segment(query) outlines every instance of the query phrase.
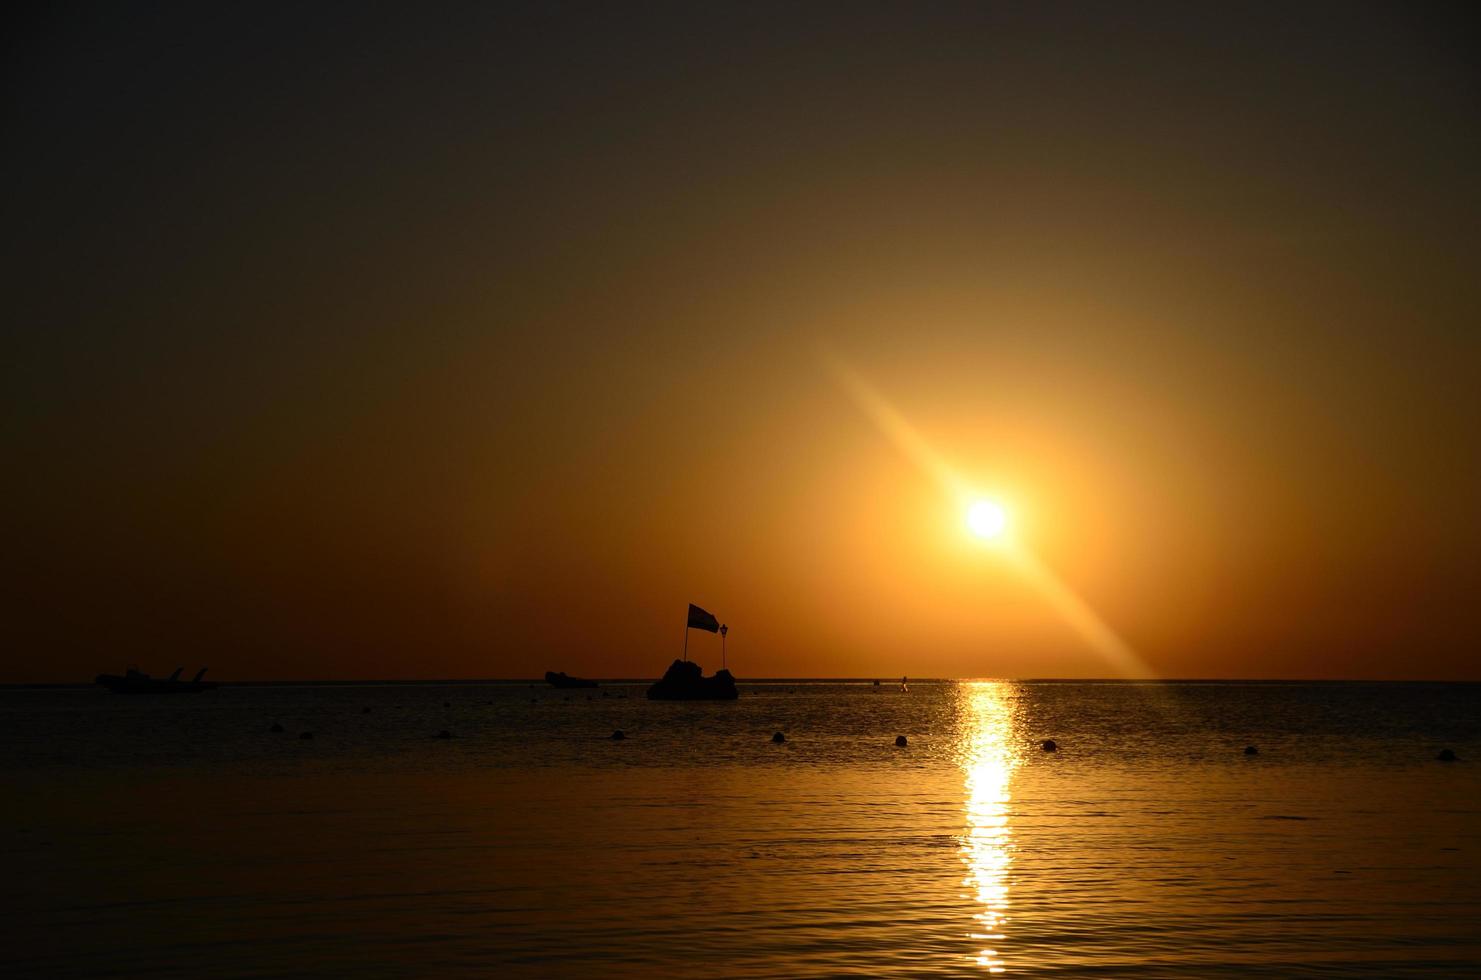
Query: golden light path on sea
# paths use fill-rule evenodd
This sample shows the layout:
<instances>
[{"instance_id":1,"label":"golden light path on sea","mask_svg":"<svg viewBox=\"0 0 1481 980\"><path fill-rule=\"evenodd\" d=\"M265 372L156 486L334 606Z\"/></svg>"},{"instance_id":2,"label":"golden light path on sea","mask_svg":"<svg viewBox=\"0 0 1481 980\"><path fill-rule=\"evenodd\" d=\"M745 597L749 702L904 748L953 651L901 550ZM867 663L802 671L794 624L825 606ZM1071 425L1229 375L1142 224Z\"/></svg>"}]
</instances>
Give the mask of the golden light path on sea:
<instances>
[{"instance_id":1,"label":"golden light path on sea","mask_svg":"<svg viewBox=\"0 0 1481 980\"><path fill-rule=\"evenodd\" d=\"M991 544L1028 581L1064 621L1120 678L1146 680L1156 676L1142 658L1081 598L1024 543L1006 535ZM963 510L982 497L909 421L858 373L826 350L821 353L825 363L860 408L889 440L923 472L935 480L954 505Z\"/></svg>"},{"instance_id":2,"label":"golden light path on sea","mask_svg":"<svg viewBox=\"0 0 1481 980\"><path fill-rule=\"evenodd\" d=\"M964 885L979 908L973 917L977 925L969 937L980 946L973 958L976 965L993 974L1005 973L1008 966L998 950L1009 914L1009 873L1013 852L1012 831L1009 823L1010 781L1018 759L1010 747L1012 720L1007 685L1000 682L974 682L962 685L958 708L966 734L961 755L965 781L965 827L961 840L962 857L967 869Z\"/></svg>"}]
</instances>

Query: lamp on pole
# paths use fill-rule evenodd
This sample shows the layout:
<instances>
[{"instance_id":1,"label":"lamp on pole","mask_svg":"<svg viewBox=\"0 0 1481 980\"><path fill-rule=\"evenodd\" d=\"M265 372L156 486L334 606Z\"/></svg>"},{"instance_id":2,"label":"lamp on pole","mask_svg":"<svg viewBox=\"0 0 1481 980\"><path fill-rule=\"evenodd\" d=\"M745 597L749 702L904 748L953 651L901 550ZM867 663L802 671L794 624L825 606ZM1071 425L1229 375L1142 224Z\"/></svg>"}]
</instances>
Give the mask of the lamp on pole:
<instances>
[{"instance_id":1,"label":"lamp on pole","mask_svg":"<svg viewBox=\"0 0 1481 980\"><path fill-rule=\"evenodd\" d=\"M728 632L728 626L723 624L718 628L722 639L722 669L726 669L725 648L725 638Z\"/></svg>"}]
</instances>

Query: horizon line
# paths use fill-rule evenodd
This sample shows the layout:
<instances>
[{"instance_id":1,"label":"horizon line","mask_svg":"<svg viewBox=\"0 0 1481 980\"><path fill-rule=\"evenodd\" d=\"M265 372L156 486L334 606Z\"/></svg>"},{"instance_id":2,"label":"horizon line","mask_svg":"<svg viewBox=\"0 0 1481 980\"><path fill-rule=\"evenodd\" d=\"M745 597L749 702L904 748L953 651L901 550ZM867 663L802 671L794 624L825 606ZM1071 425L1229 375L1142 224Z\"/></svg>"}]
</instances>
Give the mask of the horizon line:
<instances>
[{"instance_id":1,"label":"horizon line","mask_svg":"<svg viewBox=\"0 0 1481 980\"><path fill-rule=\"evenodd\" d=\"M936 677L922 676L909 681L916 684L966 683L981 682L1031 684L1049 683L1182 684L1312 684L1323 683L1344 684L1367 683L1416 684L1481 684L1481 678L1285 677L1185 677L1151 678L1079 677ZM550 686L543 677L484 678L344 678L220 680L214 682L220 687L445 685L514 685ZM888 686L896 683L891 679L863 676L841 677L812 676L735 678L738 683L759 684L855 684ZM0 689L79 689L96 687L96 681L65 681L0 682ZM601 684L627 685L652 684L657 677L589 678Z\"/></svg>"}]
</instances>

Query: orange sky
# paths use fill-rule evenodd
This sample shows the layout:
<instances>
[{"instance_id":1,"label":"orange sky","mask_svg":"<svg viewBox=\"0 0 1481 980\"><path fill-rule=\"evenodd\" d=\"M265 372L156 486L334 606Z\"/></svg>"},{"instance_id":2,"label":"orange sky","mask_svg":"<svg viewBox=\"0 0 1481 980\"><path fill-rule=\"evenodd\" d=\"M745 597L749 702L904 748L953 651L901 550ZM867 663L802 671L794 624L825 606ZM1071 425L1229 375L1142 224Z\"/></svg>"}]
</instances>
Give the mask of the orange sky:
<instances>
[{"instance_id":1,"label":"orange sky","mask_svg":"<svg viewBox=\"0 0 1481 980\"><path fill-rule=\"evenodd\" d=\"M1477 64L1442 15L1343 5L1210 12L850 5L807 9L398 11L56 11L23 26L7 71L8 185L22 193L6 237L12 318L4 363L6 681L81 680L130 660L156 672L207 662L219 678L655 676L679 653L685 603L700 603L730 624L729 663L740 676L1115 676L1118 671L1011 558L968 537L961 505L879 428L832 365L857 373L965 481L1009 503L1016 540L1158 677L1481 678L1481 614L1466 585L1481 578L1481 446ZM689 648L708 670L719 665L718 640L696 632Z\"/></svg>"}]
</instances>

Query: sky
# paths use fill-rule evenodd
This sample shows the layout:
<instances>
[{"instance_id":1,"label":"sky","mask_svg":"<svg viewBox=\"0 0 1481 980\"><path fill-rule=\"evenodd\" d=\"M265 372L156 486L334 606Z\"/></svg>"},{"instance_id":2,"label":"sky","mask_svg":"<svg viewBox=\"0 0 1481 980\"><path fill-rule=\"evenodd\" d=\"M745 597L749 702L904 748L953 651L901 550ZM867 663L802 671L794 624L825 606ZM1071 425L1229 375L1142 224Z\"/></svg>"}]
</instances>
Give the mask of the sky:
<instances>
[{"instance_id":1,"label":"sky","mask_svg":"<svg viewBox=\"0 0 1481 980\"><path fill-rule=\"evenodd\" d=\"M855 4L55 4L5 13L0 447L4 453L0 682L81 681L131 661L156 674L208 664L217 679L596 677L655 677L683 651L685 607L694 601L730 625L724 658L738 676L1382 678L1481 679L1481 318L1481 77L1474 17L1462 4ZM982 495L1010 515L1005 541L974 539L964 507ZM694 631L686 649L708 671L721 665L719 638Z\"/></svg>"}]
</instances>

